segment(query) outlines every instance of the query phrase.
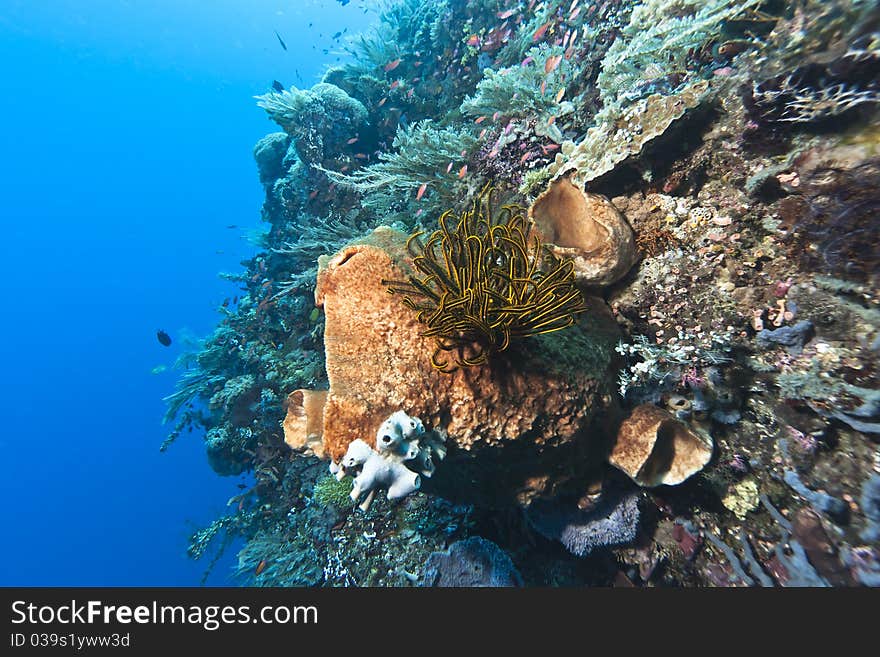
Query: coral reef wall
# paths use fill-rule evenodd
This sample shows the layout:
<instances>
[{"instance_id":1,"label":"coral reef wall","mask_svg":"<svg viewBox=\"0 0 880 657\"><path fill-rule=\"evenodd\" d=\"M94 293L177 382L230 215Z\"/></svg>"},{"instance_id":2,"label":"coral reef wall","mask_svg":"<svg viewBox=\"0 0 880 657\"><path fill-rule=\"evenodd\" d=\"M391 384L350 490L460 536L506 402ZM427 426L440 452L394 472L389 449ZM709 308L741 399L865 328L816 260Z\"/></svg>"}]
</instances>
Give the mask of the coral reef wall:
<instances>
[{"instance_id":1,"label":"coral reef wall","mask_svg":"<svg viewBox=\"0 0 880 657\"><path fill-rule=\"evenodd\" d=\"M876 586L880 581L877 508L880 321L878 209L880 205L880 14L875 3L857 0L729 1L398 0L389 4L375 29L349 39L350 59L310 88L267 91L256 100L278 129L259 141L253 152L265 194L260 252L232 275L242 292L222 308L217 329L178 364L185 371L167 405L172 441L203 435L209 461L220 476L251 472L255 483L229 502L227 514L192 536L191 557L214 555L241 537L240 581L257 585L404 586L467 581L474 585L757 586ZM559 258L573 258L587 308L574 327L523 339L485 364L448 374L430 367L433 341L421 336L416 314L383 288L383 279L404 279L413 265L405 236L436 231L444 210L459 216L489 183L502 201L528 208L533 229ZM356 506L345 467L330 475L357 438L373 449L381 422L399 410L447 434L443 455L407 494ZM465 580L460 573L475 562L485 575Z\"/></svg>"}]
</instances>

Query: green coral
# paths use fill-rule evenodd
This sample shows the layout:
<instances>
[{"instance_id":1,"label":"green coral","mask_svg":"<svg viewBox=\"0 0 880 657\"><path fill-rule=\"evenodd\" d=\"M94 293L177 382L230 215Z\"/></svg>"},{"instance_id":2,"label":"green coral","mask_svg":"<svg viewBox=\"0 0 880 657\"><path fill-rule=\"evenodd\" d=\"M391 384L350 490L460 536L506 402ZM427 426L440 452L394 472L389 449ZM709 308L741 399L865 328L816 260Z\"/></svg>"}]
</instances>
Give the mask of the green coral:
<instances>
[{"instance_id":1,"label":"green coral","mask_svg":"<svg viewBox=\"0 0 880 657\"><path fill-rule=\"evenodd\" d=\"M318 480L315 484L313 490L313 502L323 506L330 506L340 510L352 506L352 501L350 495L353 480L349 477L339 480L334 476L328 475Z\"/></svg>"}]
</instances>

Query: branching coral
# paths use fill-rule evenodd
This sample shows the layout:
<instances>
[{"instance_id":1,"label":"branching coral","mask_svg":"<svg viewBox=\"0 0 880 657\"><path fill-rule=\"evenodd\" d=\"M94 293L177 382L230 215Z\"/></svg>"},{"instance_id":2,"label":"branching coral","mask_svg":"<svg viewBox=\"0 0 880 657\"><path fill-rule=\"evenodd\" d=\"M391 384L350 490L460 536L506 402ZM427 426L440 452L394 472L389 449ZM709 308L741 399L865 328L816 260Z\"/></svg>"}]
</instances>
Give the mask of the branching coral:
<instances>
[{"instance_id":1,"label":"branching coral","mask_svg":"<svg viewBox=\"0 0 880 657\"><path fill-rule=\"evenodd\" d=\"M364 194L384 189L399 190L415 190L424 183L434 181L444 181L449 184L455 184L457 172L447 171L449 163L461 160L461 152L472 149L477 141L467 131L437 127L428 119L400 129L394 139L391 152L379 154L379 162L347 175L328 170L324 170L331 181L354 189Z\"/></svg>"},{"instance_id":2,"label":"branching coral","mask_svg":"<svg viewBox=\"0 0 880 657\"><path fill-rule=\"evenodd\" d=\"M575 285L572 261L553 256L535 236L530 248L530 225L523 208L513 205L503 206L498 214L493 214L492 189L488 185L475 200L471 209L462 213L453 227L453 213L450 209L439 218L440 229L432 234L424 244L420 241L421 232L415 233L407 243L416 267L423 276L411 276L408 281L383 281L392 293L403 295L405 304L417 312L419 321L428 327L422 335L436 338L438 346L431 358L432 366L447 373L459 366L471 366L486 363L491 353L506 350L512 339L560 330L573 325L576 314L587 310L583 298ZM454 352L450 359L443 356L444 352Z\"/></svg>"},{"instance_id":3,"label":"branching coral","mask_svg":"<svg viewBox=\"0 0 880 657\"><path fill-rule=\"evenodd\" d=\"M723 23L738 17L761 4L761 0L748 0L744 2L732 2L728 0L713 0L703 3L696 3L683 15L680 4L664 0L649 0L633 9L630 22L609 49L603 63L603 69L598 78L598 85L603 99L607 104L640 97L653 81L670 76L677 77L686 71L688 54L701 47L718 34Z\"/></svg>"}]
</instances>

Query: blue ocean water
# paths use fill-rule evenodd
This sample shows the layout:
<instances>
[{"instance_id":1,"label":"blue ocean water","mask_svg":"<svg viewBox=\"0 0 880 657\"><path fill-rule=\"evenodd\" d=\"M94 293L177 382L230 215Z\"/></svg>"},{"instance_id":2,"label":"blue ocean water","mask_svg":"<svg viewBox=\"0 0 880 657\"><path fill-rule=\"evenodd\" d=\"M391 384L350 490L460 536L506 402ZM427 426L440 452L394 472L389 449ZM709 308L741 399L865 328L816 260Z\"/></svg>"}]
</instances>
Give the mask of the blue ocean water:
<instances>
[{"instance_id":1,"label":"blue ocean water","mask_svg":"<svg viewBox=\"0 0 880 657\"><path fill-rule=\"evenodd\" d=\"M258 226L262 194L251 152L254 142L274 128L252 97L268 90L274 78L286 85L311 86L339 55L333 33L359 31L376 18L360 1L342 4L333 0L87 0L4 0L0 5L0 153L0 291L3 306L1 455L5 469L0 481L0 585L197 585L208 563L189 560L185 552L190 533L220 515L242 478L219 478L207 465L200 436L184 434L163 454L158 449L170 428L160 423L179 372L170 368L187 334L205 336L216 325L220 302L237 290L217 272L237 272L256 248L244 237ZM228 584L234 549L212 571L208 584ZM175 341L168 349L157 342L156 329L165 329Z\"/></svg>"}]
</instances>

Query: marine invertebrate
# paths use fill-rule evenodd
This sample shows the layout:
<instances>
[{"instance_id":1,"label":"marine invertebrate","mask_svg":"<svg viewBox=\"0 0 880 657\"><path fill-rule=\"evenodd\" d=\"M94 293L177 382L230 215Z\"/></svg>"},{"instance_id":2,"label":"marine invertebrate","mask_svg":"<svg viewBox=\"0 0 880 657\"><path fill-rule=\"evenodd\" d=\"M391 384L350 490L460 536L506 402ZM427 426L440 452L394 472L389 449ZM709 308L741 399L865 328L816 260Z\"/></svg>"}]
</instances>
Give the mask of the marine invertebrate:
<instances>
[{"instance_id":1,"label":"marine invertebrate","mask_svg":"<svg viewBox=\"0 0 880 657\"><path fill-rule=\"evenodd\" d=\"M290 393L286 399L287 410L285 418L282 424L285 443L294 450L302 450L306 453L312 453L320 458L324 456L323 444L321 440L323 421L323 409L329 392L301 389Z\"/></svg>"},{"instance_id":2,"label":"marine invertebrate","mask_svg":"<svg viewBox=\"0 0 880 657\"><path fill-rule=\"evenodd\" d=\"M650 487L661 485L677 485L702 469L712 457L712 440L702 438L665 410L650 404L643 404L636 407L620 428L609 458L610 463L624 472L639 485Z\"/></svg>"},{"instance_id":3,"label":"marine invertebrate","mask_svg":"<svg viewBox=\"0 0 880 657\"><path fill-rule=\"evenodd\" d=\"M364 128L368 120L367 110L360 101L350 96L337 86L326 83L318 83L309 90L290 89L256 96L259 106L266 110L270 117L290 135L299 158L311 166L328 164L345 149L346 142Z\"/></svg>"},{"instance_id":4,"label":"marine invertebrate","mask_svg":"<svg viewBox=\"0 0 880 657\"><path fill-rule=\"evenodd\" d=\"M421 232L414 234L407 242L415 267L422 275L412 275L407 281L383 280L392 293L403 295L404 304L417 312L418 321L428 326L421 335L437 339L437 347L431 357L431 364L440 371L449 372L458 366L467 367L486 363L492 354L507 349L511 340L561 330L574 324L576 314L586 310L584 299L574 283L574 266L571 260L560 258L545 250L538 235L531 235L533 242L529 245L531 229L523 208L505 204L497 214L493 209L492 188L487 186L475 200L471 209L463 212L452 227L453 211L447 211L439 219L440 227L423 244L420 240Z\"/></svg>"},{"instance_id":5,"label":"marine invertebrate","mask_svg":"<svg viewBox=\"0 0 880 657\"><path fill-rule=\"evenodd\" d=\"M432 553L427 560L422 580L422 585L432 587L502 587L523 586L522 578L508 555L497 544L477 536L452 543L447 551Z\"/></svg>"},{"instance_id":6,"label":"marine invertebrate","mask_svg":"<svg viewBox=\"0 0 880 657\"><path fill-rule=\"evenodd\" d=\"M375 441L378 450L373 449L361 439L352 440L339 464L331 463L331 471L339 479L346 475L355 476L350 496L353 501L357 502L364 498L360 505L363 510L369 508L377 489L386 488L388 500L400 499L418 490L421 485L420 475L431 477L435 470L434 459L442 460L446 453L443 434L436 431L427 432L422 422L402 411L396 411L380 425Z\"/></svg>"},{"instance_id":7,"label":"marine invertebrate","mask_svg":"<svg viewBox=\"0 0 880 657\"><path fill-rule=\"evenodd\" d=\"M532 502L526 510L526 517L534 529L547 538L560 541L571 553L581 557L591 554L594 550L628 543L634 540L637 533L640 516L638 492L616 489L604 491L595 507L584 510L572 504L568 505L560 501L539 499Z\"/></svg>"},{"instance_id":8,"label":"marine invertebrate","mask_svg":"<svg viewBox=\"0 0 880 657\"><path fill-rule=\"evenodd\" d=\"M400 279L412 271L412 257L405 248L406 234L383 226L329 258L322 258L314 299L324 310L325 326L323 334L329 392L323 411L322 442L328 456L339 463L355 437L373 445L380 425L399 408L423 420L426 426L442 426L448 436L449 453L441 477L433 477L430 489L453 500L484 501L489 504L508 504L546 491L585 472L593 462L582 454L596 414L612 402L607 392L613 346L619 338L619 330L610 313L598 303L591 313L582 313L572 328L516 342L481 367L463 368L444 374L432 367L427 356L435 346L435 339L421 335L423 326L399 295L389 295L381 280Z\"/></svg>"},{"instance_id":9,"label":"marine invertebrate","mask_svg":"<svg viewBox=\"0 0 880 657\"><path fill-rule=\"evenodd\" d=\"M709 83L704 80L698 80L669 95L656 93L624 107L618 104L607 104L595 117L593 127L589 128L583 139L576 143L568 141L562 143L561 148L554 161L542 170L542 176L528 176L524 187L533 186L542 180L558 178L571 172L577 183L585 184L612 170L629 157L638 155L648 142L663 134L673 122L680 118L690 109L697 107L709 93Z\"/></svg>"},{"instance_id":10,"label":"marine invertebrate","mask_svg":"<svg viewBox=\"0 0 880 657\"><path fill-rule=\"evenodd\" d=\"M583 188L566 177L552 182L529 208L528 215L533 223L533 232L543 239L553 253L561 258L570 258L574 266L574 276L578 284L586 286L604 286L612 284L624 276L635 262L637 255L632 230L619 210L604 196L586 193Z\"/></svg>"},{"instance_id":11,"label":"marine invertebrate","mask_svg":"<svg viewBox=\"0 0 880 657\"><path fill-rule=\"evenodd\" d=\"M436 182L436 188L450 187L454 188L457 182L456 172L447 169L450 162L461 161L463 151L470 151L477 141L468 131L449 127L440 127L432 120L423 120L399 129L394 138L391 150L379 154L379 162L346 174L329 170L324 171L330 180L364 194L386 191L397 193L401 191L414 191L426 182Z\"/></svg>"},{"instance_id":12,"label":"marine invertebrate","mask_svg":"<svg viewBox=\"0 0 880 657\"><path fill-rule=\"evenodd\" d=\"M671 3L666 0L647 0L633 8L629 23L607 51L597 82L603 98L607 103L638 98L653 83L679 78L687 72L689 56L718 34L723 23L738 17L761 4L761 0L747 0L741 3L728 0L712 0L702 3Z\"/></svg>"}]
</instances>

